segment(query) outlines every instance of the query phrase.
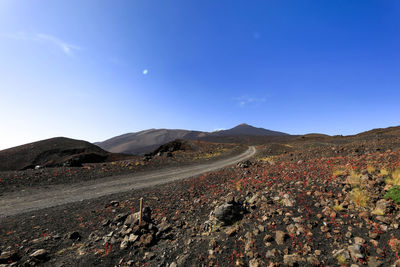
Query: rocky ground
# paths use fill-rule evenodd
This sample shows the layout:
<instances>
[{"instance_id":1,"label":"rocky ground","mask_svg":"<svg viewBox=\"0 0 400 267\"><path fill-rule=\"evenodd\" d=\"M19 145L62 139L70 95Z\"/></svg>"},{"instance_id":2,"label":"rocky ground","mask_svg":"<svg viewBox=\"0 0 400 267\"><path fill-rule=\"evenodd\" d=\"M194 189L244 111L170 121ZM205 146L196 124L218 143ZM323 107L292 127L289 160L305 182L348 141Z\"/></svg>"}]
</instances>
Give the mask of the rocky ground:
<instances>
[{"instance_id":1,"label":"rocky ground","mask_svg":"<svg viewBox=\"0 0 400 267\"><path fill-rule=\"evenodd\" d=\"M400 141L392 138L373 142L343 142L324 143L304 141L259 146L260 154L252 160L198 177L159 186L43 210L1 219L0 230L0 264L34 266L89 266L93 265L112 266L327 266L400 266L400 210L395 187L400 184ZM138 221L139 200L142 196L144 200L143 221L140 225Z\"/></svg>"},{"instance_id":2,"label":"rocky ground","mask_svg":"<svg viewBox=\"0 0 400 267\"><path fill-rule=\"evenodd\" d=\"M121 175L136 173L162 168L195 164L227 157L238 154L247 148L247 146L239 146L232 144L223 144L192 141L184 141L186 146L192 145L191 149L188 148L182 149L171 146L161 146L162 150L156 153L143 156L131 156L130 159L111 162L97 163L89 163L83 164L83 167L66 167L32 169L21 171L16 171L0 172L0 196L5 192L9 192L18 190L22 190L27 187L35 187L52 185L57 184L68 184L97 179L110 176Z\"/></svg>"}]
</instances>

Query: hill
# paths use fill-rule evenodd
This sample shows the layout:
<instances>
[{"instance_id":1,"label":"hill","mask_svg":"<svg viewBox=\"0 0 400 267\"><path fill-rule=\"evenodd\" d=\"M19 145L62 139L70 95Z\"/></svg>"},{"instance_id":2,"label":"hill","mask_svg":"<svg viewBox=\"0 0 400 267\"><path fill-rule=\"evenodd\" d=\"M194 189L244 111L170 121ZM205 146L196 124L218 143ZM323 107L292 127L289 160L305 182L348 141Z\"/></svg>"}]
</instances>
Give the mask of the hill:
<instances>
[{"instance_id":1,"label":"hill","mask_svg":"<svg viewBox=\"0 0 400 267\"><path fill-rule=\"evenodd\" d=\"M231 129L214 132L206 132L186 130L176 129L151 129L134 133L129 133L114 137L104 141L95 143L97 145L103 149L115 153L140 154L149 153L161 145L177 139L194 140L202 140L210 142L225 142L231 140L240 143L246 143L249 138L247 137L266 137L289 136L288 134L255 127L245 124L241 124Z\"/></svg>"},{"instance_id":2,"label":"hill","mask_svg":"<svg viewBox=\"0 0 400 267\"><path fill-rule=\"evenodd\" d=\"M23 170L33 168L38 165L42 167L53 167L66 165L69 166L81 166L82 163L86 163L103 162L110 158L117 158L117 156L103 150L97 146L85 141L71 139L63 137L57 137L23 145L0 151L0 171Z\"/></svg>"},{"instance_id":3,"label":"hill","mask_svg":"<svg viewBox=\"0 0 400 267\"><path fill-rule=\"evenodd\" d=\"M232 136L288 136L288 134L281 132L269 130L262 128L260 128L254 127L245 123L244 123L228 130L223 130L215 132L210 133L209 136L225 136L223 137Z\"/></svg>"},{"instance_id":4,"label":"hill","mask_svg":"<svg viewBox=\"0 0 400 267\"><path fill-rule=\"evenodd\" d=\"M174 140L177 139L194 139L201 138L205 133L197 131L182 130L176 129L151 129L133 133L129 133L114 137L102 142L94 143L103 149L115 153L142 154L151 152L159 147L159 146Z\"/></svg>"}]
</instances>

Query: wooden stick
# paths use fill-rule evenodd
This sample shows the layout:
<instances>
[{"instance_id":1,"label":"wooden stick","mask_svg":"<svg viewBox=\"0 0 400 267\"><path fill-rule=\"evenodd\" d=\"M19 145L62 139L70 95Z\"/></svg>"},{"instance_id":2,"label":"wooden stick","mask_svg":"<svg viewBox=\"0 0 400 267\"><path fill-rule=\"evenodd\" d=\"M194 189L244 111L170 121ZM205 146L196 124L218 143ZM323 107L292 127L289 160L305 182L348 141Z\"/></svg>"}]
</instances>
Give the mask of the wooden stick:
<instances>
[{"instance_id":1,"label":"wooden stick","mask_svg":"<svg viewBox=\"0 0 400 267\"><path fill-rule=\"evenodd\" d=\"M140 201L140 206L139 221L139 225L143 224L142 223L143 209L143 199L141 196Z\"/></svg>"}]
</instances>

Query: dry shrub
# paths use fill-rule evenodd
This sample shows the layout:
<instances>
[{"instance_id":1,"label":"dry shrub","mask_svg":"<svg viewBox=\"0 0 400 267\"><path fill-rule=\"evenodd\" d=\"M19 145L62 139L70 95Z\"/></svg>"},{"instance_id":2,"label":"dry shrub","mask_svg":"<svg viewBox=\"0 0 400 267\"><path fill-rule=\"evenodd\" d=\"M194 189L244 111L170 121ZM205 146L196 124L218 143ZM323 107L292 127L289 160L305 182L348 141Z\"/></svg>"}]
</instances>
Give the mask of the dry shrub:
<instances>
[{"instance_id":1,"label":"dry shrub","mask_svg":"<svg viewBox=\"0 0 400 267\"><path fill-rule=\"evenodd\" d=\"M336 205L332 208L337 212L339 212L345 209L344 208L342 205Z\"/></svg>"},{"instance_id":2,"label":"dry shrub","mask_svg":"<svg viewBox=\"0 0 400 267\"><path fill-rule=\"evenodd\" d=\"M346 265L347 263L347 262L346 258L342 255L341 254L336 257L336 258L339 264L342 265Z\"/></svg>"},{"instance_id":3,"label":"dry shrub","mask_svg":"<svg viewBox=\"0 0 400 267\"><path fill-rule=\"evenodd\" d=\"M372 212L372 214L376 215L381 216L385 215L385 211L379 208L375 208Z\"/></svg>"},{"instance_id":4,"label":"dry shrub","mask_svg":"<svg viewBox=\"0 0 400 267\"><path fill-rule=\"evenodd\" d=\"M380 171L378 175L382 177L385 176L389 175L389 171L385 168L381 168L383 169L380 169Z\"/></svg>"},{"instance_id":5,"label":"dry shrub","mask_svg":"<svg viewBox=\"0 0 400 267\"><path fill-rule=\"evenodd\" d=\"M376 170L374 166L370 165L367 166L367 171L369 174L373 174L375 171Z\"/></svg>"},{"instance_id":6,"label":"dry shrub","mask_svg":"<svg viewBox=\"0 0 400 267\"><path fill-rule=\"evenodd\" d=\"M358 206L361 207L366 207L368 203L369 199L369 198L366 191L362 190L359 188L355 188L350 192L352 201Z\"/></svg>"},{"instance_id":7,"label":"dry shrub","mask_svg":"<svg viewBox=\"0 0 400 267\"><path fill-rule=\"evenodd\" d=\"M336 177L345 175L347 171L345 170L347 169L341 168L337 168L339 169L335 169L333 172L333 176Z\"/></svg>"},{"instance_id":8,"label":"dry shrub","mask_svg":"<svg viewBox=\"0 0 400 267\"><path fill-rule=\"evenodd\" d=\"M348 179L348 183L353 187L360 186L361 184L361 174L359 174L356 172L352 170L351 170L347 179Z\"/></svg>"},{"instance_id":9,"label":"dry shrub","mask_svg":"<svg viewBox=\"0 0 400 267\"><path fill-rule=\"evenodd\" d=\"M276 157L273 156L267 156L265 157L258 158L258 160L265 162L271 163L270 164L274 162L274 158Z\"/></svg>"},{"instance_id":10,"label":"dry shrub","mask_svg":"<svg viewBox=\"0 0 400 267\"><path fill-rule=\"evenodd\" d=\"M392 172L391 177L391 178L386 179L386 183L392 185L396 186L400 186L400 168L398 168Z\"/></svg>"}]
</instances>

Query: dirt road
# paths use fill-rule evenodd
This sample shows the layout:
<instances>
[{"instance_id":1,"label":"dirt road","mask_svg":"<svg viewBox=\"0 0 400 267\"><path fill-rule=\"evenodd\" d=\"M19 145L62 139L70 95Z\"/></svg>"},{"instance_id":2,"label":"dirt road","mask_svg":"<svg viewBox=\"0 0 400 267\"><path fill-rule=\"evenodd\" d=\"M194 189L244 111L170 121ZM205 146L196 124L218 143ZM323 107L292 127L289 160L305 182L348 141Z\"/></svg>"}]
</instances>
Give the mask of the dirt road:
<instances>
[{"instance_id":1,"label":"dirt road","mask_svg":"<svg viewBox=\"0 0 400 267\"><path fill-rule=\"evenodd\" d=\"M166 169L148 172L144 174L117 176L108 177L89 182L79 183L72 185L58 185L37 189L31 189L2 195L0 201L0 217L4 217L8 216L55 206L99 197L106 195L129 191L135 189L140 189L191 177L207 172L214 171L247 159L253 156L256 152L255 146L250 146L248 150L239 155L229 158L205 164Z\"/></svg>"}]
</instances>

